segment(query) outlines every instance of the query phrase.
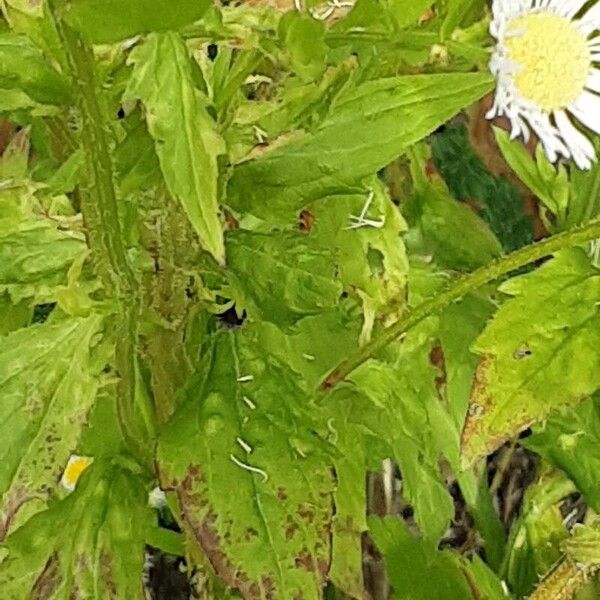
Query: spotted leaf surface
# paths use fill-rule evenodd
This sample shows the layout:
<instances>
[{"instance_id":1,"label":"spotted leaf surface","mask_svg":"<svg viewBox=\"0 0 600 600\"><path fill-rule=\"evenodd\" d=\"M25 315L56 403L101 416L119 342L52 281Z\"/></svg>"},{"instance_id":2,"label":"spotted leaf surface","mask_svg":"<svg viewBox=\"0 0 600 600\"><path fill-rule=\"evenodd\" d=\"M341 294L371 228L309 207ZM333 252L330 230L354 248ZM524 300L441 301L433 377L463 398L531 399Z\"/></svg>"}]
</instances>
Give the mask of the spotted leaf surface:
<instances>
[{"instance_id":1,"label":"spotted leaf surface","mask_svg":"<svg viewBox=\"0 0 600 600\"><path fill-rule=\"evenodd\" d=\"M512 297L501 308L474 345L474 350L481 355L472 390L469 412L462 435L462 460L468 464L499 447L506 439L547 416L557 408L578 402L600 387L600 271L593 266L584 250L576 248L562 252L532 273L511 279L501 286L500 290Z\"/></svg>"},{"instance_id":2,"label":"spotted leaf surface","mask_svg":"<svg viewBox=\"0 0 600 600\"><path fill-rule=\"evenodd\" d=\"M87 318L77 318L20 329L3 338L0 357L0 540L29 516L43 508L50 495L54 492L70 454L74 450L96 395L99 370L90 355L102 322L101 316L93 315Z\"/></svg>"},{"instance_id":3,"label":"spotted leaf surface","mask_svg":"<svg viewBox=\"0 0 600 600\"><path fill-rule=\"evenodd\" d=\"M140 600L144 598L141 574L144 562L144 548L145 532L153 522L153 516L148 504L148 496L142 480L136 474L117 464L112 464L108 461L99 461L90 467L83 475L76 491L47 510L36 515L24 526L11 535L0 548L0 584L5 600L21 600L27 597L49 600L127 599Z\"/></svg>"},{"instance_id":4,"label":"spotted leaf surface","mask_svg":"<svg viewBox=\"0 0 600 600\"><path fill-rule=\"evenodd\" d=\"M315 438L307 400L289 370L260 350L249 331L219 333L210 354L204 358L210 366L202 382L191 390L189 400L175 415L163 434L159 445L158 460L162 488L175 491L182 518L221 579L247 599L320 598L329 567L333 480L331 471L323 453L322 442Z\"/></svg>"}]
</instances>

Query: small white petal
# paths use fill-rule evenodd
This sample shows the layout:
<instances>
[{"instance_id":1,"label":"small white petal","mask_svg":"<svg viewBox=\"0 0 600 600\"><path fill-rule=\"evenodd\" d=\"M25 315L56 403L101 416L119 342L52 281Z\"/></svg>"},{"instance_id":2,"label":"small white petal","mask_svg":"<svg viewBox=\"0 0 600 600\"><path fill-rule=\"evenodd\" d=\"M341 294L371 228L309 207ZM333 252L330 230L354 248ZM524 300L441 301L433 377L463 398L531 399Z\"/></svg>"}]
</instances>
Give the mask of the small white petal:
<instances>
[{"instance_id":1,"label":"small white petal","mask_svg":"<svg viewBox=\"0 0 600 600\"><path fill-rule=\"evenodd\" d=\"M594 31L600 28L600 4L595 4L582 18L579 25L580 29L587 35L589 35Z\"/></svg>"},{"instance_id":2,"label":"small white petal","mask_svg":"<svg viewBox=\"0 0 600 600\"><path fill-rule=\"evenodd\" d=\"M600 135L600 97L588 91L584 91L568 109L581 123L596 133Z\"/></svg>"},{"instance_id":3,"label":"small white petal","mask_svg":"<svg viewBox=\"0 0 600 600\"><path fill-rule=\"evenodd\" d=\"M570 152L573 159L579 168L586 170L590 168L596 156L594 148L589 139L576 129L564 111L558 111L554 114L557 127Z\"/></svg>"},{"instance_id":4,"label":"small white petal","mask_svg":"<svg viewBox=\"0 0 600 600\"><path fill-rule=\"evenodd\" d=\"M540 111L536 111L532 110L530 115L525 115L532 128L542 144L545 152L551 162L556 162L559 156L567 157L571 155L561 139L559 131L551 124L548 115Z\"/></svg>"},{"instance_id":5,"label":"small white petal","mask_svg":"<svg viewBox=\"0 0 600 600\"><path fill-rule=\"evenodd\" d=\"M589 77L586 83L586 88L595 92L600 93L600 70L594 68L590 73Z\"/></svg>"},{"instance_id":6,"label":"small white petal","mask_svg":"<svg viewBox=\"0 0 600 600\"><path fill-rule=\"evenodd\" d=\"M570 0L567 2L565 2L561 13L564 17L571 19L578 13L588 0Z\"/></svg>"}]
</instances>

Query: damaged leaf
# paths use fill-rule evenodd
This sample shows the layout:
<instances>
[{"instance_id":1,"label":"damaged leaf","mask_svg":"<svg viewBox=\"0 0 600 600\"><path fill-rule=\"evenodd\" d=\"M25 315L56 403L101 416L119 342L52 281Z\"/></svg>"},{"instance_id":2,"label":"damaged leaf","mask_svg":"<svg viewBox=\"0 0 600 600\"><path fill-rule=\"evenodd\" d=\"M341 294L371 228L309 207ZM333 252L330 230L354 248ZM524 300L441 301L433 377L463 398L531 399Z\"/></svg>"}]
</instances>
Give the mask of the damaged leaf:
<instances>
[{"instance_id":1,"label":"damaged leaf","mask_svg":"<svg viewBox=\"0 0 600 600\"><path fill-rule=\"evenodd\" d=\"M66 498L52 505L49 509L34 516L29 522L7 538L0 548L0 586L5 600L21 600L26 597L48 600L85 599L114 599L143 600L142 570L144 563L145 533L153 522L153 515L148 503L148 495L143 482L137 474L109 461L96 461L83 475L75 491Z\"/></svg>"},{"instance_id":2,"label":"damaged leaf","mask_svg":"<svg viewBox=\"0 0 600 600\"><path fill-rule=\"evenodd\" d=\"M309 412L310 408L292 373L280 363L261 352L248 329L217 333L212 350L204 359L210 363L209 371L190 391L188 401L176 414L162 435L158 451L158 462L162 487L174 491L178 500L181 518L221 579L248 600L287 598L320 598L329 569L333 482L328 460L323 453L322 442L312 434L315 426Z\"/></svg>"},{"instance_id":3,"label":"damaged leaf","mask_svg":"<svg viewBox=\"0 0 600 600\"><path fill-rule=\"evenodd\" d=\"M44 508L48 499L55 491L62 472L70 455L74 450L96 395L99 368L91 356L92 347L97 343L96 335L100 332L102 317L95 314L85 318L74 318L20 329L3 338L0 357L0 540L34 513Z\"/></svg>"},{"instance_id":4,"label":"damaged leaf","mask_svg":"<svg viewBox=\"0 0 600 600\"><path fill-rule=\"evenodd\" d=\"M496 449L510 437L550 415L556 409L577 403L600 387L600 270L592 264L584 249L575 248L561 252L534 272L516 277L502 284L500 290L510 296L472 347L481 357L472 391L470 405L462 436L462 459L465 466Z\"/></svg>"}]
</instances>

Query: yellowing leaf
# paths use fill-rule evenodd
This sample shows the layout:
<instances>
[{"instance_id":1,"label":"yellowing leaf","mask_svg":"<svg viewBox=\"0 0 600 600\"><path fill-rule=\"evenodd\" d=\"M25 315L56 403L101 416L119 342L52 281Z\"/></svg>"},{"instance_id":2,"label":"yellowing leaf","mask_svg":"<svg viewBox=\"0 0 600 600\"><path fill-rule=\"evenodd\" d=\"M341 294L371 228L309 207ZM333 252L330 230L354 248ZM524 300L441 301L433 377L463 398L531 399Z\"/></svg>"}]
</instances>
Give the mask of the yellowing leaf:
<instances>
[{"instance_id":1,"label":"yellowing leaf","mask_svg":"<svg viewBox=\"0 0 600 600\"><path fill-rule=\"evenodd\" d=\"M67 598L143 600L144 596L142 577L144 554L145 533L154 523L154 516L148 504L148 495L143 482L137 474L107 460L95 462L84 474L75 492L38 514L7 538L0 548L0 585L3 600L21 600L25 598L43 598L47 600L62 600Z\"/></svg>"},{"instance_id":2,"label":"yellowing leaf","mask_svg":"<svg viewBox=\"0 0 600 600\"><path fill-rule=\"evenodd\" d=\"M222 153L222 142L216 132L214 123L206 110L200 91L195 87L189 54L184 42L177 34L151 34L131 55L130 62L135 67L125 96L132 99L140 99L145 107L148 128L155 141L156 149L165 181L172 195L181 203L198 235L203 246L218 262L223 263L225 259L223 236L219 215L217 156Z\"/></svg>"},{"instance_id":3,"label":"yellowing leaf","mask_svg":"<svg viewBox=\"0 0 600 600\"><path fill-rule=\"evenodd\" d=\"M86 318L74 318L54 323L49 322L18 330L3 338L0 353L0 494L0 539L29 516L43 508L50 495L54 492L70 455L74 450L96 395L99 369L90 358L91 347L97 342L93 338L99 331L103 319L97 314Z\"/></svg>"},{"instance_id":4,"label":"yellowing leaf","mask_svg":"<svg viewBox=\"0 0 600 600\"><path fill-rule=\"evenodd\" d=\"M600 387L600 270L592 265L584 250L577 248L563 251L532 273L514 278L503 284L500 289L511 296L475 343L474 348L482 357L475 378L469 411L462 437L462 459L466 465L493 451L505 441L530 425L545 418L554 410L580 401Z\"/></svg>"}]
</instances>

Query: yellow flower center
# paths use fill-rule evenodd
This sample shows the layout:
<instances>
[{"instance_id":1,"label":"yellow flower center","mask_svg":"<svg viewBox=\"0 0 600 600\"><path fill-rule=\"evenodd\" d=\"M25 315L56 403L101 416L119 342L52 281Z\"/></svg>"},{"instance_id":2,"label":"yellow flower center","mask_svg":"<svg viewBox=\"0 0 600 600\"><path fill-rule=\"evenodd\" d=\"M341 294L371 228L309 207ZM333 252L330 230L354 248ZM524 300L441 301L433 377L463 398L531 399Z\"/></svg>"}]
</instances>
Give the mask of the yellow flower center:
<instances>
[{"instance_id":1,"label":"yellow flower center","mask_svg":"<svg viewBox=\"0 0 600 600\"><path fill-rule=\"evenodd\" d=\"M514 19L508 25L505 43L509 59L519 67L514 80L517 88L523 97L533 102L548 112L565 108L575 100L583 90L591 68L591 57L586 37L577 29L574 23L563 17L543 12L538 12Z\"/></svg>"}]
</instances>

